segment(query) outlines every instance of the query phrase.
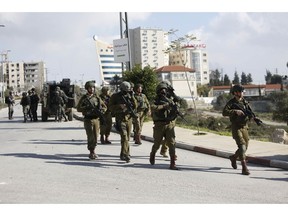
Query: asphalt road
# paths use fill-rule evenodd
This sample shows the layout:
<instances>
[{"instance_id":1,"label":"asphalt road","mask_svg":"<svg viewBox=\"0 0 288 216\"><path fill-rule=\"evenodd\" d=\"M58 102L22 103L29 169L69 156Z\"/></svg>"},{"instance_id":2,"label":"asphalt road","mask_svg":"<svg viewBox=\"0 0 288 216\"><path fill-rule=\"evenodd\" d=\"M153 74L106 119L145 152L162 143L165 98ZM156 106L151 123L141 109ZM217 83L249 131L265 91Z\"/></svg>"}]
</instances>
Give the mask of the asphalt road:
<instances>
[{"instance_id":1,"label":"asphalt road","mask_svg":"<svg viewBox=\"0 0 288 216\"><path fill-rule=\"evenodd\" d=\"M250 165L251 176L244 176L240 174L240 169L236 170L232 169L227 159L185 150L177 149L179 171L169 170L169 160L158 155L154 166L149 165L149 155L152 143L143 141L143 145L137 146L131 140L131 151L132 159L130 163L125 163L119 159L120 148L119 135L112 133L111 138L113 145L97 145L98 160L89 161L86 145L86 137L82 122L75 120L71 122L58 123L51 120L47 122L31 122L23 123L21 110L19 106L15 108L15 118L11 121L7 119L7 114L5 110L0 110L0 130L1 134L0 157L0 204L7 204L241 204L287 204L288 197L287 178L287 171L281 169Z\"/></svg>"}]
</instances>

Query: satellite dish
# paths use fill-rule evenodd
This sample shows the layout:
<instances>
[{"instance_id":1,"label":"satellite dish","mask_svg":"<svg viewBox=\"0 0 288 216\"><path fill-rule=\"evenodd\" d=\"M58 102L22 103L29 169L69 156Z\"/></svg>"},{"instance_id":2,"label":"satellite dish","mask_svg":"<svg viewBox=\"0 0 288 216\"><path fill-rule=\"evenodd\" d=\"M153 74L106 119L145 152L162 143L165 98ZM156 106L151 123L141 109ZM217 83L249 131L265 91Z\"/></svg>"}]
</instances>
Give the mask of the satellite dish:
<instances>
[{"instance_id":1,"label":"satellite dish","mask_svg":"<svg viewBox=\"0 0 288 216\"><path fill-rule=\"evenodd\" d=\"M286 65L288 68L288 61Z\"/></svg>"},{"instance_id":2,"label":"satellite dish","mask_svg":"<svg viewBox=\"0 0 288 216\"><path fill-rule=\"evenodd\" d=\"M94 35L93 38L95 41L99 38L98 37L97 35ZM287 62L287 64L288 64L288 63Z\"/></svg>"}]
</instances>

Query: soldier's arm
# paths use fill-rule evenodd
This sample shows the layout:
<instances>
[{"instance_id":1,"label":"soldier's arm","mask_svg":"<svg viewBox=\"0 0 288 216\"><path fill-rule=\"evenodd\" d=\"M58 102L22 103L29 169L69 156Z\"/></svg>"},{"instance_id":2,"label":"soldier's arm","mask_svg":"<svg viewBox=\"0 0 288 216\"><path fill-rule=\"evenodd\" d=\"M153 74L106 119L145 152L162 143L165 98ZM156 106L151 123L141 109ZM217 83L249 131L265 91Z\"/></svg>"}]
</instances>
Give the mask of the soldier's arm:
<instances>
[{"instance_id":1,"label":"soldier's arm","mask_svg":"<svg viewBox=\"0 0 288 216\"><path fill-rule=\"evenodd\" d=\"M123 112L123 107L122 109L123 104L119 104L117 99L117 95L115 94L113 94L110 99L108 107L111 112L115 113L119 113Z\"/></svg>"}]
</instances>

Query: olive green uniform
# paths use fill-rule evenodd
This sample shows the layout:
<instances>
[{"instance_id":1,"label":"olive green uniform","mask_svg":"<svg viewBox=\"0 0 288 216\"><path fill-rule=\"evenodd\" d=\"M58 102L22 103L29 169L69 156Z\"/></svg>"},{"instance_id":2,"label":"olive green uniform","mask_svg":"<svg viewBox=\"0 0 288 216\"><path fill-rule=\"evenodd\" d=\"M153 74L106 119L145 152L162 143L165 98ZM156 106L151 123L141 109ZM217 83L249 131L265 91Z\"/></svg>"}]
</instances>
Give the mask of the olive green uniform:
<instances>
[{"instance_id":1,"label":"olive green uniform","mask_svg":"<svg viewBox=\"0 0 288 216\"><path fill-rule=\"evenodd\" d=\"M237 151L235 153L236 157L240 159L241 161L246 159L246 153L248 146L249 140L248 125L248 121L250 120L248 116L241 116L237 115L236 110L240 110L240 107L242 110L251 109L248 103L244 98L238 101L236 98L232 98L226 105L223 110L223 116L229 116L230 120L232 124L232 136L234 140L235 140L238 147Z\"/></svg>"},{"instance_id":2,"label":"olive green uniform","mask_svg":"<svg viewBox=\"0 0 288 216\"><path fill-rule=\"evenodd\" d=\"M177 169L175 166L175 157L176 153L175 146L175 120L177 116L176 112L172 109L171 104L173 104L174 103L172 99L166 97L158 94L154 102L151 106L152 117L154 122L153 133L154 142L150 155L150 163L153 165L155 162L155 155L158 149L159 149L163 139L165 139L165 142L169 149L170 161L170 169Z\"/></svg>"},{"instance_id":3,"label":"olive green uniform","mask_svg":"<svg viewBox=\"0 0 288 216\"><path fill-rule=\"evenodd\" d=\"M104 114L104 124L100 124L100 135L103 136L105 135L106 137L107 138L110 134L112 127L112 118L111 111L108 109L107 109L105 113ZM108 108L109 104L110 99L111 97L110 95L106 95L102 93L101 95L100 93L100 97L107 107Z\"/></svg>"},{"instance_id":4,"label":"olive green uniform","mask_svg":"<svg viewBox=\"0 0 288 216\"><path fill-rule=\"evenodd\" d=\"M130 154L129 137L131 133L132 125L132 116L126 104L126 108L124 110L121 106L125 104L125 99L133 106L132 109L136 110L137 106L136 100L132 94L128 93L123 93L122 91L112 95L109 102L109 106L108 106L112 113L115 118L117 127L119 131L121 138L121 147L120 156L121 160L125 160L127 162L131 161L130 160Z\"/></svg>"},{"instance_id":5,"label":"olive green uniform","mask_svg":"<svg viewBox=\"0 0 288 216\"><path fill-rule=\"evenodd\" d=\"M135 98L137 102L137 115L138 117L133 118L134 133L135 141L138 143L136 144L141 144L141 140L140 139L144 120L147 114L150 110L150 105L148 100L145 94L136 92L134 95Z\"/></svg>"},{"instance_id":6,"label":"olive green uniform","mask_svg":"<svg viewBox=\"0 0 288 216\"><path fill-rule=\"evenodd\" d=\"M84 127L86 132L87 138L87 149L93 152L97 145L97 138L99 131L99 117L100 117L99 113L93 112L93 109L97 109L102 112L102 113L106 111L107 108L105 104L101 99L101 98L94 94L93 95L85 94L80 99L77 105L77 111L82 113L84 117Z\"/></svg>"}]
</instances>

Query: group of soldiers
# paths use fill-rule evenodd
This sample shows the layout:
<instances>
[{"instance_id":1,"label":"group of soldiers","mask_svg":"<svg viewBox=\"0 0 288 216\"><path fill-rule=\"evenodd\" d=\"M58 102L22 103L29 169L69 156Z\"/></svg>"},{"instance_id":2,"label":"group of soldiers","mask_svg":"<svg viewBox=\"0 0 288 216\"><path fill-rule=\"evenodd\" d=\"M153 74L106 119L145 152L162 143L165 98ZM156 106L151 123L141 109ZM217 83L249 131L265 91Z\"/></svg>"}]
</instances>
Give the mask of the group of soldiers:
<instances>
[{"instance_id":1,"label":"group of soldiers","mask_svg":"<svg viewBox=\"0 0 288 216\"><path fill-rule=\"evenodd\" d=\"M65 115L66 103L67 103L69 99L74 100L74 98L72 98L68 97L62 89L58 86L56 86L52 99L52 102L53 108L56 112L55 113L55 122L61 122L63 117L64 119L64 121L67 122L68 120L66 114Z\"/></svg>"},{"instance_id":2,"label":"group of soldiers","mask_svg":"<svg viewBox=\"0 0 288 216\"><path fill-rule=\"evenodd\" d=\"M37 113L38 105L40 99L37 93L36 92L35 88L30 88L32 89L27 92L29 93L25 92L22 93L22 97L20 103L21 106L22 104L22 108L24 120L25 124L28 120L28 117L32 123L33 120L34 122L38 121ZM13 119L13 117L15 101L12 91L9 92L8 101L8 115L9 119Z\"/></svg>"},{"instance_id":3,"label":"group of soldiers","mask_svg":"<svg viewBox=\"0 0 288 216\"><path fill-rule=\"evenodd\" d=\"M177 170L178 168L175 163L177 159L175 144L175 123L176 119L179 114L179 107L182 99L176 95L173 88L169 82L161 81L156 88L156 96L151 104L148 101L146 95L142 93L142 86L139 84L134 85L124 80L120 85L120 91L110 95L108 87L103 87L99 96L95 93L95 82L86 82L85 87L88 93L82 96L77 105L77 111L82 113L84 117L84 126L87 137L87 147L90 152L89 159L97 159L95 151L97 144L97 137L99 129L100 131L100 139L102 144L110 144L109 136L112 126L112 117L115 117L115 129L119 132L121 139L120 159L129 163L131 159L129 140L133 126L135 144L141 144L141 134L144 118L151 114L154 123L153 132L154 142L150 154L149 161L151 165L155 165L155 155L161 146L160 154L167 158L167 151L169 151L170 161L170 169ZM243 96L244 88L240 85L235 85L232 89L233 98L228 102L223 111L223 116L229 116L232 124L232 134L237 144L238 148L234 155L230 156L231 166L237 170L237 160L240 159L242 167L242 175L249 175L250 173L247 167L245 154L247 150L249 141L248 128L248 121L252 119L257 120L248 103ZM248 115L243 111L250 110L253 115Z\"/></svg>"}]
</instances>

